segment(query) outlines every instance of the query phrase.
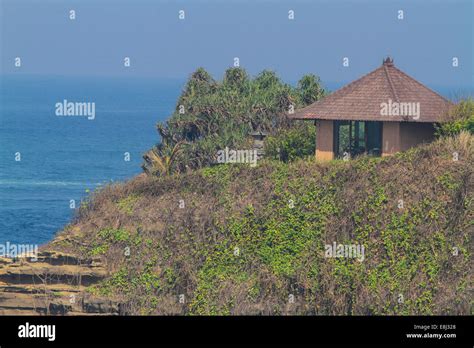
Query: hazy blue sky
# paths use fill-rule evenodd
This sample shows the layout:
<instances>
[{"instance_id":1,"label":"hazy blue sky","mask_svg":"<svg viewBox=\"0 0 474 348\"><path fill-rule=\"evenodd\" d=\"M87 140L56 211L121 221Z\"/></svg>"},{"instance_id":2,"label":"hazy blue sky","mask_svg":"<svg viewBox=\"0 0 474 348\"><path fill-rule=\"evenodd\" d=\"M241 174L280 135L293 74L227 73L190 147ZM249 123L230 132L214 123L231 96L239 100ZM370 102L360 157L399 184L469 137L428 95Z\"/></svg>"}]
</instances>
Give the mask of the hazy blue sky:
<instances>
[{"instance_id":1,"label":"hazy blue sky","mask_svg":"<svg viewBox=\"0 0 474 348\"><path fill-rule=\"evenodd\" d=\"M457 86L473 86L473 21L474 13L472 0L342 1L255 1L151 1L135 0L55 1L41 0L35 1L1 0L1 72L70 75L99 75L167 77L186 77L199 66L206 67L215 77L220 77L225 69L233 64L233 57L239 57L242 65L253 75L265 68L275 70L285 81L294 81L306 73L315 73L325 81L338 82L350 81L380 65L384 56L390 53L398 67L426 84ZM130 56L132 65L129 69L123 67L124 56ZM14 68L14 59L21 56L23 66L19 69ZM459 57L459 68L451 67L452 57ZM177 19L180 8L186 11L185 21ZM347 69L342 66L342 57L349 57L350 65ZM69 9L76 10L76 20L69 20ZM290 9L295 10L295 19L290 21L287 14ZM404 20L397 19L398 10L404 10Z\"/></svg>"}]
</instances>

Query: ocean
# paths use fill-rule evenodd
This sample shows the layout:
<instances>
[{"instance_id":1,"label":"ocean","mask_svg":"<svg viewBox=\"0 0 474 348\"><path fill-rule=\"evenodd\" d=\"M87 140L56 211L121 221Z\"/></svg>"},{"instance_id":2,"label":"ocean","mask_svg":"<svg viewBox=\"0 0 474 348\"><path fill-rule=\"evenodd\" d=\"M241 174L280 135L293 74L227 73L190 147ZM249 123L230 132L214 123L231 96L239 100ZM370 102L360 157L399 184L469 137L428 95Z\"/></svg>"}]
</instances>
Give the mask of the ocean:
<instances>
[{"instance_id":1,"label":"ocean","mask_svg":"<svg viewBox=\"0 0 474 348\"><path fill-rule=\"evenodd\" d=\"M87 196L87 192L112 181L125 180L141 172L142 154L159 141L156 123L167 119L173 110L186 80L169 80L145 78L65 77L46 76L3 75L0 82L0 244L45 244L72 219L74 211L70 206L71 200L75 200L77 206ZM95 103L95 118L55 116L55 105L64 101ZM459 95L472 95L472 88L460 91L441 87L434 90L448 97ZM330 83L325 86L334 91L341 83ZM130 161L124 161L126 151L130 154Z\"/></svg>"},{"instance_id":2,"label":"ocean","mask_svg":"<svg viewBox=\"0 0 474 348\"><path fill-rule=\"evenodd\" d=\"M69 203L74 199L77 207L87 195L87 191L112 181L125 180L141 173L142 154L160 140L156 128L156 123L167 119L173 111L185 81L141 78L67 77L9 75L1 77L0 94L0 243L31 244L45 244L70 221L74 212ZM65 101L95 103L95 118L56 116L55 104ZM130 161L125 161L127 151L130 155Z\"/></svg>"}]
</instances>

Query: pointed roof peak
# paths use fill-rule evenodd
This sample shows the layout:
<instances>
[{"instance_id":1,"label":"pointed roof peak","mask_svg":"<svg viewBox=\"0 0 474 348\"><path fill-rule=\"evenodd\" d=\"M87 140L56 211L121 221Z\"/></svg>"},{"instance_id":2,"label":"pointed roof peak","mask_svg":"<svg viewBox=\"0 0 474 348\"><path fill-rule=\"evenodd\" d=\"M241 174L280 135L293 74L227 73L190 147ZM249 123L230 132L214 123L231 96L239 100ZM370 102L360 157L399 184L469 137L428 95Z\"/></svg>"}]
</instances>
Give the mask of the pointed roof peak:
<instances>
[{"instance_id":1,"label":"pointed roof peak","mask_svg":"<svg viewBox=\"0 0 474 348\"><path fill-rule=\"evenodd\" d=\"M391 121L438 122L442 114L446 112L451 107L452 103L394 66L392 57L388 57L383 60L383 64L376 69L312 104L298 110L289 117L299 119L353 120L376 121ZM395 116L388 118L380 114L381 104L393 101L400 103L420 103L420 117L416 120L409 120L402 116Z\"/></svg>"},{"instance_id":2,"label":"pointed roof peak","mask_svg":"<svg viewBox=\"0 0 474 348\"><path fill-rule=\"evenodd\" d=\"M389 57L391 56L386 56L388 57L383 60L383 65L386 66L394 66L394 62L393 58Z\"/></svg>"}]
</instances>

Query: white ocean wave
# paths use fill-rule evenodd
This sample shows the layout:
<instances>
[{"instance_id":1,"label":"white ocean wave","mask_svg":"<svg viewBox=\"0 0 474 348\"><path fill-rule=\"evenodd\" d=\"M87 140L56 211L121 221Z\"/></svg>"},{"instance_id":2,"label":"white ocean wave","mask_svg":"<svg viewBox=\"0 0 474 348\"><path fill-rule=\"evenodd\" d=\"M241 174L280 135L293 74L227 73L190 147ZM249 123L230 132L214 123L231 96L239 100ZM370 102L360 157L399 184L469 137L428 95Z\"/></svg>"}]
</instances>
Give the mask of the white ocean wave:
<instances>
[{"instance_id":1,"label":"white ocean wave","mask_svg":"<svg viewBox=\"0 0 474 348\"><path fill-rule=\"evenodd\" d=\"M93 187L105 184L105 182L103 183L98 182L98 183L83 182L67 181L60 181L44 180L40 181L36 180L26 180L4 179L0 179L0 186L52 186L56 187L61 186L67 187L66 186L92 187Z\"/></svg>"}]
</instances>

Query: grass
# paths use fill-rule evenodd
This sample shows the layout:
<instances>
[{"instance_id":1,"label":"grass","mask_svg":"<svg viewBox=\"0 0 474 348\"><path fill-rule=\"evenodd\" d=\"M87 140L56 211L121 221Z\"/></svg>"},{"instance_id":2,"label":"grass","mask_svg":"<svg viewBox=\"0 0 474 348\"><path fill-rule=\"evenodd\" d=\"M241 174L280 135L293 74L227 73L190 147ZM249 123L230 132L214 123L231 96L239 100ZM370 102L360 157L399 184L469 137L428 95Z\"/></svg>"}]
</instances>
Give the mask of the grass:
<instances>
[{"instance_id":1,"label":"grass","mask_svg":"<svg viewBox=\"0 0 474 348\"><path fill-rule=\"evenodd\" d=\"M470 266L473 225L473 195L474 141L472 136L463 134L455 138L447 138L391 157L375 159L364 157L347 162L336 161L324 164L303 160L287 163L264 159L255 169L244 165L221 165L171 177L155 178L138 177L126 183L108 186L91 195L87 205L79 210L74 221L61 235L72 235L74 230L82 232L74 236L83 248L52 241L49 247L84 255L101 257L112 275L88 291L121 298L130 314L185 314L189 315L278 314L362 315L367 314L401 315L430 314L472 314L470 293L472 274ZM363 262L348 258L324 258L324 245L332 242L364 245L366 254ZM179 200L184 200L186 208L179 208ZM458 161L453 160L452 152L458 152ZM127 247L130 252L128 256L123 253ZM453 256L454 246L459 253Z\"/></svg>"}]
</instances>

